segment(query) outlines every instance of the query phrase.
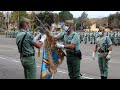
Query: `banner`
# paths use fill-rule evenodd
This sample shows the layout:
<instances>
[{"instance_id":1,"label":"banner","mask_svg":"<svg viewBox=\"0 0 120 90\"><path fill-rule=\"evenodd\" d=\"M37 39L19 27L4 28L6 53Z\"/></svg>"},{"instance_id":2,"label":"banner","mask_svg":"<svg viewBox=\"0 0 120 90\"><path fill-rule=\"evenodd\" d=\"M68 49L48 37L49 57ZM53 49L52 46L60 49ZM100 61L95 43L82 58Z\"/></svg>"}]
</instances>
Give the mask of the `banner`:
<instances>
[{"instance_id":1,"label":"banner","mask_svg":"<svg viewBox=\"0 0 120 90\"><path fill-rule=\"evenodd\" d=\"M54 74L55 74L59 65L63 62L65 54L64 53L61 49L55 47L55 41L54 40L50 40L53 38L46 37L48 38L46 39L43 51L42 62L41 69L41 73L40 78L43 79L53 79L54 78Z\"/></svg>"}]
</instances>

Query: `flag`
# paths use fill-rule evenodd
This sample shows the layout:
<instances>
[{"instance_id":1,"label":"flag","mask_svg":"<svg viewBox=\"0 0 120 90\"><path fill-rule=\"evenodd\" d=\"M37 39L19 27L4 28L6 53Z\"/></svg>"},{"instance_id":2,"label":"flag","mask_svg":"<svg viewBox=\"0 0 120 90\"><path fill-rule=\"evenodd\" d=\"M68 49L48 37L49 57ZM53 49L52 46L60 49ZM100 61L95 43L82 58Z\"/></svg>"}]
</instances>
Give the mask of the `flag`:
<instances>
[{"instance_id":1,"label":"flag","mask_svg":"<svg viewBox=\"0 0 120 90\"><path fill-rule=\"evenodd\" d=\"M57 48L54 46L52 46L51 42L53 41L50 41L50 38L46 38L48 39L45 41L45 43L43 51L42 59L41 72L40 78L43 79L53 79L55 73L56 73L58 66L60 66L64 59L65 54L64 53L61 49Z\"/></svg>"}]
</instances>

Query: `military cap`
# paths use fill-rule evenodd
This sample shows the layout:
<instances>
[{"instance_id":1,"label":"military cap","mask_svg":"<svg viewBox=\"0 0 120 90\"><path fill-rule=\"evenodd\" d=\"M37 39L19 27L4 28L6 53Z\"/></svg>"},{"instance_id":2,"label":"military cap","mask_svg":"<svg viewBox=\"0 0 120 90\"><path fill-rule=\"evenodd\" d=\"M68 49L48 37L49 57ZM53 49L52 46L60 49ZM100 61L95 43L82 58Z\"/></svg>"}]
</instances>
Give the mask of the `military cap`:
<instances>
[{"instance_id":1,"label":"military cap","mask_svg":"<svg viewBox=\"0 0 120 90\"><path fill-rule=\"evenodd\" d=\"M70 25L70 24L74 24L74 21L72 20L67 20L66 19L65 24Z\"/></svg>"}]
</instances>

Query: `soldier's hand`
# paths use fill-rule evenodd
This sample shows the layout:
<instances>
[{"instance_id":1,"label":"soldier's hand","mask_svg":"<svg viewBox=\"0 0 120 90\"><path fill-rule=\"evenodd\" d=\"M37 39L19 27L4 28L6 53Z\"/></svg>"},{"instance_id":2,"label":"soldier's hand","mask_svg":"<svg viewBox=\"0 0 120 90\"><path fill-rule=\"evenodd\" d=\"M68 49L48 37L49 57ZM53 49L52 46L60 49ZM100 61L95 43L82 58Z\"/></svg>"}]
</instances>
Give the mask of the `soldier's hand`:
<instances>
[{"instance_id":1,"label":"soldier's hand","mask_svg":"<svg viewBox=\"0 0 120 90\"><path fill-rule=\"evenodd\" d=\"M40 32L36 37L34 37L35 42L36 41L40 38L41 34Z\"/></svg>"},{"instance_id":2,"label":"soldier's hand","mask_svg":"<svg viewBox=\"0 0 120 90\"><path fill-rule=\"evenodd\" d=\"M111 52L113 51L109 51L108 55L107 55L106 59L110 60L111 58Z\"/></svg>"},{"instance_id":3,"label":"soldier's hand","mask_svg":"<svg viewBox=\"0 0 120 90\"><path fill-rule=\"evenodd\" d=\"M56 47L59 48L63 49L64 47L64 45L58 43L57 42Z\"/></svg>"},{"instance_id":4,"label":"soldier's hand","mask_svg":"<svg viewBox=\"0 0 120 90\"><path fill-rule=\"evenodd\" d=\"M46 35L44 35L46 34L42 35L41 39L39 40L44 43L44 42L46 39Z\"/></svg>"},{"instance_id":5,"label":"soldier's hand","mask_svg":"<svg viewBox=\"0 0 120 90\"><path fill-rule=\"evenodd\" d=\"M110 60L111 59L111 55L108 54L106 58L106 59Z\"/></svg>"},{"instance_id":6,"label":"soldier's hand","mask_svg":"<svg viewBox=\"0 0 120 90\"><path fill-rule=\"evenodd\" d=\"M92 57L93 60L95 60L95 52L93 52Z\"/></svg>"}]
</instances>

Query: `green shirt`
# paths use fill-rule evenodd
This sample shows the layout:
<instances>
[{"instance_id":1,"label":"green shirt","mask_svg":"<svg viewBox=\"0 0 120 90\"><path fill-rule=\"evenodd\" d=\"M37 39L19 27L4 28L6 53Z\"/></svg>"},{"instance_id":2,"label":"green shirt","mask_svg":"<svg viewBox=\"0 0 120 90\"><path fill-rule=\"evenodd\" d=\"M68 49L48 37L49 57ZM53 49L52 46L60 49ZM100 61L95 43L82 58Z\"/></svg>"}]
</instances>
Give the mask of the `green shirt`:
<instances>
[{"instance_id":1,"label":"green shirt","mask_svg":"<svg viewBox=\"0 0 120 90\"><path fill-rule=\"evenodd\" d=\"M80 50L80 37L77 33L73 32L72 32L68 37L67 32L62 32L58 34L58 38L62 40L64 43L64 45L75 44L75 48L76 52L78 50Z\"/></svg>"},{"instance_id":2,"label":"green shirt","mask_svg":"<svg viewBox=\"0 0 120 90\"><path fill-rule=\"evenodd\" d=\"M33 39L32 35L29 33L23 30L20 30L17 35L16 37L16 44L17 44L17 46L19 47L18 49L20 53L21 53L20 49L21 50L21 42L25 34L26 34L26 37L24 38L24 41L23 41L22 53L23 55L33 54L36 51L34 50L34 46L33 45L35 41ZM27 34L26 33L27 33Z\"/></svg>"},{"instance_id":3,"label":"green shirt","mask_svg":"<svg viewBox=\"0 0 120 90\"><path fill-rule=\"evenodd\" d=\"M100 41L100 37L97 38L97 43L95 44L103 50L105 50L105 46L104 46L107 42L108 46L112 45L112 41L111 40L108 36L104 35L104 36Z\"/></svg>"}]
</instances>

